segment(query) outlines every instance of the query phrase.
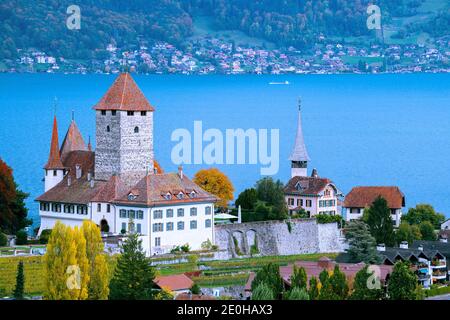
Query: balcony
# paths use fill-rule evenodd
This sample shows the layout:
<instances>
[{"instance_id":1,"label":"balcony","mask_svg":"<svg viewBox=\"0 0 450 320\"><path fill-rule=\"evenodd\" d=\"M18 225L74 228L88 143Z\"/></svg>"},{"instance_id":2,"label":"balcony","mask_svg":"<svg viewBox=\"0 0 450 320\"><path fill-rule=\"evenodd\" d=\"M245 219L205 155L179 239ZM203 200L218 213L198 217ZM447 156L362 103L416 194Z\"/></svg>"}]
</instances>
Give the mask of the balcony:
<instances>
[{"instance_id":1,"label":"balcony","mask_svg":"<svg viewBox=\"0 0 450 320\"><path fill-rule=\"evenodd\" d=\"M444 259L440 259L442 260L433 260L431 263L431 267L434 269L442 268L446 268L446 260Z\"/></svg>"}]
</instances>

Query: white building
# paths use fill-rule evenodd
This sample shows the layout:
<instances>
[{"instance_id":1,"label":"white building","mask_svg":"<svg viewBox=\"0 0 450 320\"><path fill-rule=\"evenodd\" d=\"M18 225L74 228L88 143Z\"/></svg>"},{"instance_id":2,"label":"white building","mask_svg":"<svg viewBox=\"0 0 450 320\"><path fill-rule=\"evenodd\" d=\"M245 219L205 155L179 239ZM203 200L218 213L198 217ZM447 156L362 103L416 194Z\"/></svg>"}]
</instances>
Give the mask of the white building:
<instances>
[{"instance_id":1,"label":"white building","mask_svg":"<svg viewBox=\"0 0 450 320\"><path fill-rule=\"evenodd\" d=\"M450 230L450 219L447 219L446 221L441 224L441 230Z\"/></svg>"},{"instance_id":2,"label":"white building","mask_svg":"<svg viewBox=\"0 0 450 320\"><path fill-rule=\"evenodd\" d=\"M362 218L365 209L370 207L373 202L380 196L386 200L391 213L393 223L397 228L401 223L402 210L405 206L405 197L398 187L394 186L364 186L362 187L355 187L346 195L344 203L344 210L346 221L349 221Z\"/></svg>"},{"instance_id":3,"label":"white building","mask_svg":"<svg viewBox=\"0 0 450 320\"><path fill-rule=\"evenodd\" d=\"M169 252L173 247L188 244L193 249L200 249L202 243L208 240L214 243L214 204L217 198L202 189L188 178L180 167L177 173L164 173L153 159L153 109L128 73L120 75L105 95L95 107L97 122L97 149L93 151L90 143L86 145L74 121L71 124L61 147L59 147L57 122L54 118L49 160L45 166L45 193L37 198L40 208L41 224L39 234L45 229L51 229L58 220L69 226L80 226L85 218L94 221L104 233L115 235L126 233L137 233L141 235L143 246L149 256Z\"/></svg>"},{"instance_id":4,"label":"white building","mask_svg":"<svg viewBox=\"0 0 450 320\"><path fill-rule=\"evenodd\" d=\"M311 176L308 176L308 172L307 167L310 160L304 140L302 127L301 108L301 103L299 100L298 123L294 148L289 159L291 162L291 178L285 187L285 198L290 214L304 210L310 217L319 214L324 214L335 215L339 214L338 205L339 198L342 194L331 180L319 177L316 169L313 170Z\"/></svg>"}]
</instances>

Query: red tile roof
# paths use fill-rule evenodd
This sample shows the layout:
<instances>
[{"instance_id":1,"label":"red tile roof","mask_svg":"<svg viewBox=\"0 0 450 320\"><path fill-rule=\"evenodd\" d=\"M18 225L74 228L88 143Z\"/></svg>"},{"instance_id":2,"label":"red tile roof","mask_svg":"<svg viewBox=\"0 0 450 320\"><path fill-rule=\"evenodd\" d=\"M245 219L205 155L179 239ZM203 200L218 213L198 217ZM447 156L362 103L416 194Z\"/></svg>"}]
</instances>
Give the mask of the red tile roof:
<instances>
[{"instance_id":1,"label":"red tile roof","mask_svg":"<svg viewBox=\"0 0 450 320\"><path fill-rule=\"evenodd\" d=\"M115 199L125 194L127 190L124 184L123 184L118 176L115 175L110 178L110 180L105 183L100 187L98 193L90 200L93 202L111 202Z\"/></svg>"},{"instance_id":2,"label":"red tile roof","mask_svg":"<svg viewBox=\"0 0 450 320\"><path fill-rule=\"evenodd\" d=\"M182 293L178 295L177 295L175 299L176 300L182 300L203 301L209 301L216 300L216 298L212 296L204 295L195 295L187 293Z\"/></svg>"},{"instance_id":3,"label":"red tile roof","mask_svg":"<svg viewBox=\"0 0 450 320\"><path fill-rule=\"evenodd\" d=\"M399 209L404 207L404 195L397 186L360 186L352 189L349 194L346 195L344 203L344 207L349 208L364 208L369 207L378 196L380 196L387 200L389 208L394 209Z\"/></svg>"},{"instance_id":4,"label":"red tile roof","mask_svg":"<svg viewBox=\"0 0 450 320\"><path fill-rule=\"evenodd\" d=\"M53 125L52 136L51 140L50 153L48 161L44 168L48 170L55 169L64 169L64 167L61 160L59 146L58 129L56 115L54 118Z\"/></svg>"},{"instance_id":5,"label":"red tile roof","mask_svg":"<svg viewBox=\"0 0 450 320\"><path fill-rule=\"evenodd\" d=\"M218 200L215 196L205 191L192 181L184 174L182 179L178 173L169 173L165 174L150 174L143 178L136 186L132 188L123 196L114 201L117 203L132 205L146 205L148 206L164 204L171 204L195 202L214 202ZM137 197L133 200L129 200L127 196L131 193ZM182 199L178 199L177 195L180 191L184 194ZM190 197L189 194L193 189L195 193L195 197ZM165 196L167 193L171 193L171 198L166 200Z\"/></svg>"},{"instance_id":6,"label":"red tile roof","mask_svg":"<svg viewBox=\"0 0 450 320\"><path fill-rule=\"evenodd\" d=\"M172 291L188 290L192 287L194 283L190 278L183 274L178 274L180 275L161 276L157 276L154 281L154 282L158 287L162 288L166 288Z\"/></svg>"},{"instance_id":7,"label":"red tile roof","mask_svg":"<svg viewBox=\"0 0 450 320\"><path fill-rule=\"evenodd\" d=\"M61 155L62 159L66 155L72 151L87 151L87 148L82 136L75 122L75 121L72 120L63 142L61 149Z\"/></svg>"},{"instance_id":8,"label":"red tile roof","mask_svg":"<svg viewBox=\"0 0 450 320\"><path fill-rule=\"evenodd\" d=\"M98 103L93 108L96 110L111 110L134 111L154 111L154 108L150 104L142 92L138 87L129 73L121 73L116 79L112 85Z\"/></svg>"},{"instance_id":9,"label":"red tile roof","mask_svg":"<svg viewBox=\"0 0 450 320\"><path fill-rule=\"evenodd\" d=\"M284 191L288 194L301 195L317 195L325 189L327 185L332 184L332 181L326 178L298 176L291 178L285 187ZM297 187L298 183L301 188L300 191Z\"/></svg>"}]
</instances>

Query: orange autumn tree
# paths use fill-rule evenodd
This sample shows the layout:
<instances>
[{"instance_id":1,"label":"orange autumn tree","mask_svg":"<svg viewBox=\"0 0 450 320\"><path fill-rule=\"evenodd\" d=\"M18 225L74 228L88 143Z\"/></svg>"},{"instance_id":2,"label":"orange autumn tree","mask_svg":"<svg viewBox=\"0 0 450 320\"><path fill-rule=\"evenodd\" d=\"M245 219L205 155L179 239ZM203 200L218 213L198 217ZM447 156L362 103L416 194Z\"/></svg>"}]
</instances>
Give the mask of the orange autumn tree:
<instances>
[{"instance_id":1,"label":"orange autumn tree","mask_svg":"<svg viewBox=\"0 0 450 320\"><path fill-rule=\"evenodd\" d=\"M220 199L217 203L217 206L221 208L227 208L229 201L233 200L234 196L233 197L234 188L231 182L227 176L219 170L215 168L205 169L200 170L195 174L194 178L194 182L206 191L216 196Z\"/></svg>"},{"instance_id":2,"label":"orange autumn tree","mask_svg":"<svg viewBox=\"0 0 450 320\"><path fill-rule=\"evenodd\" d=\"M0 230L6 233L14 234L18 231L26 227L32 223L27 217L28 212L25 206L25 200L29 195L18 189L16 182L14 181L12 169L0 158Z\"/></svg>"}]
</instances>

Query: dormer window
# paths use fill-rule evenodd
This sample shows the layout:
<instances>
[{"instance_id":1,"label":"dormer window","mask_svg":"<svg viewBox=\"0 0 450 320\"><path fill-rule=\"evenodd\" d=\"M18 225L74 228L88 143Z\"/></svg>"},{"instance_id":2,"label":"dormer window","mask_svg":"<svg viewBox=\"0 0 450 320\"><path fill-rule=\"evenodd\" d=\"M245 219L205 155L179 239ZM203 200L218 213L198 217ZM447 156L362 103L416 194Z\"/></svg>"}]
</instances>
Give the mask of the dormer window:
<instances>
[{"instance_id":1,"label":"dormer window","mask_svg":"<svg viewBox=\"0 0 450 320\"><path fill-rule=\"evenodd\" d=\"M195 198L196 196L196 192L193 190L192 190L189 195L191 198Z\"/></svg>"},{"instance_id":2,"label":"dormer window","mask_svg":"<svg viewBox=\"0 0 450 320\"><path fill-rule=\"evenodd\" d=\"M131 192L128 196L128 200L130 201L134 201L137 197L137 195L135 195L132 193Z\"/></svg>"},{"instance_id":3,"label":"dormer window","mask_svg":"<svg viewBox=\"0 0 450 320\"><path fill-rule=\"evenodd\" d=\"M165 199L167 200L171 200L172 198L172 197L171 193L167 192L164 196Z\"/></svg>"},{"instance_id":4,"label":"dormer window","mask_svg":"<svg viewBox=\"0 0 450 320\"><path fill-rule=\"evenodd\" d=\"M302 185L301 185L299 181L295 186L295 189L298 191L302 191L303 189Z\"/></svg>"},{"instance_id":5,"label":"dormer window","mask_svg":"<svg viewBox=\"0 0 450 320\"><path fill-rule=\"evenodd\" d=\"M179 199L183 199L184 195L182 192L180 192L177 194L177 198Z\"/></svg>"}]
</instances>

